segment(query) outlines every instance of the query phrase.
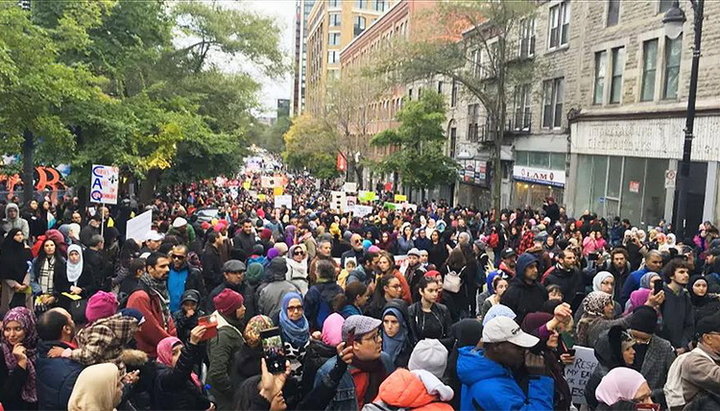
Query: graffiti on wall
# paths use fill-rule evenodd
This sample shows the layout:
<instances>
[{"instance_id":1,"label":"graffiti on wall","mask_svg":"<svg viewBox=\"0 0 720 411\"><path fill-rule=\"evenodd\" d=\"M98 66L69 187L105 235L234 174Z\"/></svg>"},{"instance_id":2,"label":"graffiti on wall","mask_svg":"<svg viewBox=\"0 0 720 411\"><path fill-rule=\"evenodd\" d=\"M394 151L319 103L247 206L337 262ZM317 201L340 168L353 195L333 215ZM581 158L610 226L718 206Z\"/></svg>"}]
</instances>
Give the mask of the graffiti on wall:
<instances>
[{"instance_id":1,"label":"graffiti on wall","mask_svg":"<svg viewBox=\"0 0 720 411\"><path fill-rule=\"evenodd\" d=\"M41 191L50 190L48 191L65 190L66 188L62 174L56 168L48 166L36 166L34 174L35 190ZM22 187L22 177L18 174L10 175L0 174L0 186L5 186L5 190L11 193L15 191L16 188Z\"/></svg>"}]
</instances>

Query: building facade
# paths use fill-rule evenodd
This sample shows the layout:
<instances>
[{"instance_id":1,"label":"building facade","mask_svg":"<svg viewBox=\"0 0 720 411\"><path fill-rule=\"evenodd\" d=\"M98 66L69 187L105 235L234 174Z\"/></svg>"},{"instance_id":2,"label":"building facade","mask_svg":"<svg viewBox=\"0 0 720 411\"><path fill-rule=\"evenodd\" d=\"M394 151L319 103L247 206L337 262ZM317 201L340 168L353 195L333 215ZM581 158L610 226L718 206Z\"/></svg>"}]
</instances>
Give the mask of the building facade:
<instances>
[{"instance_id":1,"label":"building facade","mask_svg":"<svg viewBox=\"0 0 720 411\"><path fill-rule=\"evenodd\" d=\"M295 115L301 113L303 109L305 100L306 74L307 53L306 49L307 25L307 20L314 4L316 0L296 0L296 12L294 22L295 27L294 50L294 56L293 91L291 97L291 103L290 107L291 115Z\"/></svg>"}]
</instances>

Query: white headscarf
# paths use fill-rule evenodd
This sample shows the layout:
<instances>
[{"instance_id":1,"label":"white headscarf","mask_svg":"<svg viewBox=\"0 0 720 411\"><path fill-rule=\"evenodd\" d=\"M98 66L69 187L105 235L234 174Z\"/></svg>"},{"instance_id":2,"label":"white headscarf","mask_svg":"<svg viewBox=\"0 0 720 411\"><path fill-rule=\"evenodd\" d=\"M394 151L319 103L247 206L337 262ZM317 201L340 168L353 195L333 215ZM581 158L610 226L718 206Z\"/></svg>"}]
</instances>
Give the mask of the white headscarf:
<instances>
[{"instance_id":1,"label":"white headscarf","mask_svg":"<svg viewBox=\"0 0 720 411\"><path fill-rule=\"evenodd\" d=\"M74 411L97 410L105 410L109 411L114 410L120 402L121 398L121 391L119 385L119 374L118 367L112 363L103 363L90 366L86 368L79 374L68 403L68 411Z\"/></svg>"},{"instance_id":2,"label":"white headscarf","mask_svg":"<svg viewBox=\"0 0 720 411\"><path fill-rule=\"evenodd\" d=\"M66 274L69 282L75 284L80 277L83 271L83 256L81 247L77 244L73 244L68 247L67 254L68 252L67 269ZM78 263L74 264L71 262L69 256L72 251L75 251L79 253L80 259Z\"/></svg>"},{"instance_id":3,"label":"white headscarf","mask_svg":"<svg viewBox=\"0 0 720 411\"><path fill-rule=\"evenodd\" d=\"M81 229L79 224L75 223L70 223L69 226L68 236L73 239L78 240L79 240L79 236Z\"/></svg>"}]
</instances>

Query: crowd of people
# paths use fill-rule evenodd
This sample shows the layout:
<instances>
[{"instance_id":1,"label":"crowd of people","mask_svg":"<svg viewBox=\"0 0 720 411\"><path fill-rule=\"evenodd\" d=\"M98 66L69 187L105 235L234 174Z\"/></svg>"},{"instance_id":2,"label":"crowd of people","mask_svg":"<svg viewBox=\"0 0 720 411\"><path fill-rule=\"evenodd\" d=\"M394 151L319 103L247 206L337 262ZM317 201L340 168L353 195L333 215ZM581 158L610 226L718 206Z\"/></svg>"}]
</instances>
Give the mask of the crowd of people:
<instances>
[{"instance_id":1,"label":"crowd of people","mask_svg":"<svg viewBox=\"0 0 720 411\"><path fill-rule=\"evenodd\" d=\"M262 172L247 172L250 189L217 187L210 183L172 187L144 205L126 197L117 207L81 207L77 197L0 205L0 268L3 359L0 363L0 402L4 409L79 410L387 410L410 409L443 410L568 410L582 406L592 410L660 409L720 409L720 234L709 221L700 226L695 238L677 239L663 223L646 231L618 218L608 221L588 211L573 219L551 197L541 210L526 209L481 211L436 201L401 206L375 201L371 212L361 216L335 209L328 193L330 186L305 175L286 175L285 193L293 195L293 207L274 207L270 190L261 188ZM575 363L576 347L592 349L597 360L583 391L571 390L564 371ZM152 228L142 239L126 238L125 222L146 209L152 211ZM209 218L199 210L217 209ZM280 338L280 349L269 338Z\"/></svg>"}]
</instances>

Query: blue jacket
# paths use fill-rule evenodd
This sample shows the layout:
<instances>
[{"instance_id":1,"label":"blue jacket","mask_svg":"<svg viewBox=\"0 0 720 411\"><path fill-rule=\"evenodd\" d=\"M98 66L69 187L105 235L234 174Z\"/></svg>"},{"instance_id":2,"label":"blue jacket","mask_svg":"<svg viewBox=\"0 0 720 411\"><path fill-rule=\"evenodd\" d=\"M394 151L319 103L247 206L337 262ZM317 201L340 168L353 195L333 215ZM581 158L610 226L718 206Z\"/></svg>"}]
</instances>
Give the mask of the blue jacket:
<instances>
[{"instance_id":1,"label":"blue jacket","mask_svg":"<svg viewBox=\"0 0 720 411\"><path fill-rule=\"evenodd\" d=\"M60 341L41 341L38 346L38 356L35 364L37 387L38 409L47 410L66 410L69 399L76 381L80 373L84 369L83 365L68 358L48 358L47 354L50 348L54 346L59 346L63 348L71 348Z\"/></svg>"},{"instance_id":2,"label":"blue jacket","mask_svg":"<svg viewBox=\"0 0 720 411\"><path fill-rule=\"evenodd\" d=\"M460 402L460 410L475 410L479 408L485 410L553 410L554 386L553 378L547 376L530 376L527 395L517 383L509 369L496 362L485 358L483 350L477 350L471 346L459 348L459 355L457 363L457 375L462 384Z\"/></svg>"},{"instance_id":3,"label":"blue jacket","mask_svg":"<svg viewBox=\"0 0 720 411\"><path fill-rule=\"evenodd\" d=\"M629 298L631 293L636 290L640 288L640 281L645 274L649 272L648 267L642 267L629 275L624 284L620 300L620 304L624 307Z\"/></svg>"},{"instance_id":4,"label":"blue jacket","mask_svg":"<svg viewBox=\"0 0 720 411\"><path fill-rule=\"evenodd\" d=\"M335 395L326 409L329 411L336 410L357 411L358 409L354 381L348 368L342 376L336 390ZM316 388L322 384L322 380L334 368L337 361L337 356L333 356L319 369L316 375L314 385ZM384 363L387 375L391 374L396 369L390 357L382 351L380 360Z\"/></svg>"}]
</instances>

